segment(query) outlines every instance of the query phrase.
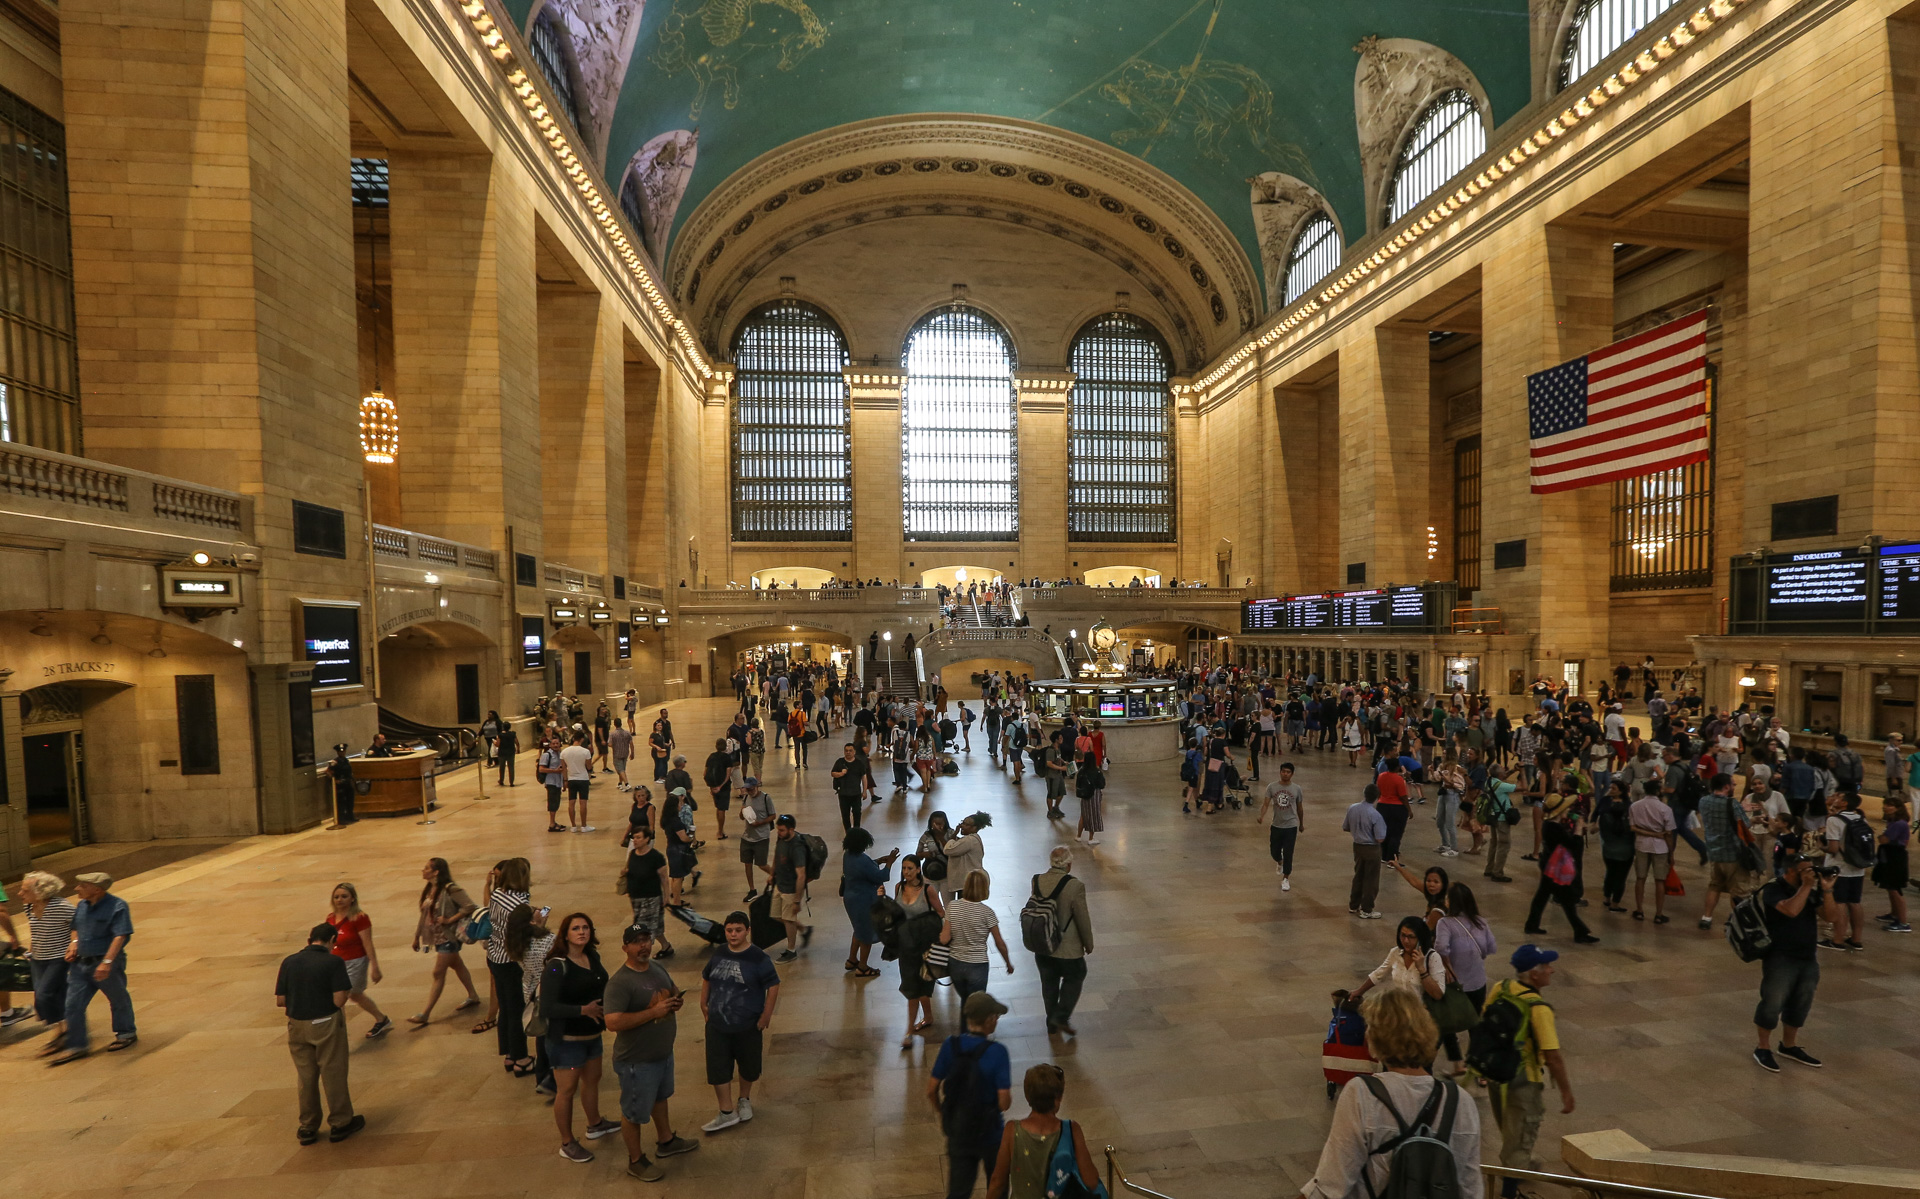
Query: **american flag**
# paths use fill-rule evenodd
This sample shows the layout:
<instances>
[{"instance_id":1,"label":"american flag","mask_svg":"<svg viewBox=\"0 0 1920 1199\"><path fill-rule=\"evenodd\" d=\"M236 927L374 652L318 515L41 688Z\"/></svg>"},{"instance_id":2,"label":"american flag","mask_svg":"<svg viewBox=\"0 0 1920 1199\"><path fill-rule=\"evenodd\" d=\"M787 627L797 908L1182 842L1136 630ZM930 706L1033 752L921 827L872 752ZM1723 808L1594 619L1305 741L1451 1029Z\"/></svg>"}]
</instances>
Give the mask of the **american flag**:
<instances>
[{"instance_id":1,"label":"american flag","mask_svg":"<svg viewBox=\"0 0 1920 1199\"><path fill-rule=\"evenodd\" d=\"M1711 450L1705 379L1706 311L1700 311L1528 377L1531 492L1558 492L1666 470L1707 459Z\"/></svg>"}]
</instances>

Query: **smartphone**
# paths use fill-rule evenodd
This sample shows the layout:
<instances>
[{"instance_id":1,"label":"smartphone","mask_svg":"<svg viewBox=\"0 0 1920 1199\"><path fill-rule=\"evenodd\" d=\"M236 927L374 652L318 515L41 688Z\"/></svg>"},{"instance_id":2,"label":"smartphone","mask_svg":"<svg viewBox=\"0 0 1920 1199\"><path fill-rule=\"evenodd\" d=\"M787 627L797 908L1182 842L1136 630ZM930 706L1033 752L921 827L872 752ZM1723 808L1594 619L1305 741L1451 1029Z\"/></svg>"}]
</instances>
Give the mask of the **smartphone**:
<instances>
[{"instance_id":1,"label":"smartphone","mask_svg":"<svg viewBox=\"0 0 1920 1199\"><path fill-rule=\"evenodd\" d=\"M552 910L550 906L543 906L537 910L535 915L537 921L544 922Z\"/></svg>"}]
</instances>

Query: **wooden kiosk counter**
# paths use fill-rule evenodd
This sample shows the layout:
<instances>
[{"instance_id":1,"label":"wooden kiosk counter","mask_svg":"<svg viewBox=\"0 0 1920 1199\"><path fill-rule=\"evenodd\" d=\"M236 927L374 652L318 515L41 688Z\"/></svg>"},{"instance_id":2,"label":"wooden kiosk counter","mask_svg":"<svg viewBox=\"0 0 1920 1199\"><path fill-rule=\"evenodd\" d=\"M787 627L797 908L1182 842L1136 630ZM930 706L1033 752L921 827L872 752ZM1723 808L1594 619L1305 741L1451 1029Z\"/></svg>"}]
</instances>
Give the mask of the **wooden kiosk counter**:
<instances>
[{"instance_id":1,"label":"wooden kiosk counter","mask_svg":"<svg viewBox=\"0 0 1920 1199\"><path fill-rule=\"evenodd\" d=\"M434 767L439 755L435 750L425 748L395 753L389 757L353 756L351 762L356 785L363 781L368 785L364 793L356 795L355 815L359 817L403 815L427 811L436 800Z\"/></svg>"}]
</instances>

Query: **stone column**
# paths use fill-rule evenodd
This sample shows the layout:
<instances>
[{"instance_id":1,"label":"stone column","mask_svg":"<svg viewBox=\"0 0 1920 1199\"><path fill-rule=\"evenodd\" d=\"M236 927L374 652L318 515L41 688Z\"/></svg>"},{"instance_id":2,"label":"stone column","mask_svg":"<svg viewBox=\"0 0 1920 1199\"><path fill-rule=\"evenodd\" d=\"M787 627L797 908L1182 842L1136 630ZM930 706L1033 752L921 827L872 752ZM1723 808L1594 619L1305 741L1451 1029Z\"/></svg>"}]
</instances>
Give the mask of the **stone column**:
<instances>
[{"instance_id":1,"label":"stone column","mask_svg":"<svg viewBox=\"0 0 1920 1199\"><path fill-rule=\"evenodd\" d=\"M616 563L610 552L624 540L625 507L616 498L616 481L625 473L624 376L619 318L597 292L571 287L542 290L539 297L541 335L538 353L539 376L542 525L544 550L549 558L592 573L612 574Z\"/></svg>"},{"instance_id":2,"label":"stone column","mask_svg":"<svg viewBox=\"0 0 1920 1199\"><path fill-rule=\"evenodd\" d=\"M900 577L903 567L904 511L902 487L901 398L906 372L897 366L855 366L845 371L852 401L852 439L854 514L853 568L857 576L885 581Z\"/></svg>"},{"instance_id":3,"label":"stone column","mask_svg":"<svg viewBox=\"0 0 1920 1199\"><path fill-rule=\"evenodd\" d=\"M1612 342L1612 240L1606 233L1548 227L1534 232L1483 265L1482 591L1476 603L1501 607L1507 631L1533 634L1533 672L1559 677L1562 660L1608 660L1610 493L1606 485L1542 495L1530 492L1526 376ZM1494 546L1524 539L1527 563L1522 568L1494 570Z\"/></svg>"},{"instance_id":4,"label":"stone column","mask_svg":"<svg viewBox=\"0 0 1920 1199\"><path fill-rule=\"evenodd\" d=\"M1430 443L1431 408L1428 341L1425 328L1386 323L1342 350L1339 377L1340 486L1340 582L1346 581L1345 564L1366 562L1366 583L1414 583L1427 575L1424 540L1430 501L1431 450Z\"/></svg>"},{"instance_id":5,"label":"stone column","mask_svg":"<svg viewBox=\"0 0 1920 1199\"><path fill-rule=\"evenodd\" d=\"M394 400L401 419L401 518L416 531L504 550L504 529L514 525L516 551L543 555L539 389L539 311L534 264L534 221L530 205L483 156L395 153L389 158Z\"/></svg>"},{"instance_id":6,"label":"stone column","mask_svg":"<svg viewBox=\"0 0 1920 1199\"><path fill-rule=\"evenodd\" d=\"M668 588L672 546L666 516L668 488L665 480L667 428L665 417L663 372L629 343L624 363L625 511L628 540L628 571L633 580Z\"/></svg>"},{"instance_id":7,"label":"stone column","mask_svg":"<svg viewBox=\"0 0 1920 1199\"><path fill-rule=\"evenodd\" d=\"M1069 436L1068 409L1074 373L1070 371L1021 370L1015 380L1018 404L1019 566L1014 569L1019 577L1037 576L1048 578L1072 577L1078 582L1078 572L1070 565L1067 514L1069 495Z\"/></svg>"}]
</instances>

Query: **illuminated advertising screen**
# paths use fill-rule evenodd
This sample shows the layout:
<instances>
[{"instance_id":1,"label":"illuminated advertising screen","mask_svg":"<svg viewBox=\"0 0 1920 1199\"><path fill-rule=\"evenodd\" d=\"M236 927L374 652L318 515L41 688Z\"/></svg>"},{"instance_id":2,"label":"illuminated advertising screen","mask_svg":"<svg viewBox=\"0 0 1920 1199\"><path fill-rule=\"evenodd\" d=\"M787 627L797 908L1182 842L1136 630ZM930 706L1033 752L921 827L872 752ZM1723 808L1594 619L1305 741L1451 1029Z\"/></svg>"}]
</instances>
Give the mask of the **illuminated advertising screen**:
<instances>
[{"instance_id":1,"label":"illuminated advertising screen","mask_svg":"<svg viewBox=\"0 0 1920 1199\"><path fill-rule=\"evenodd\" d=\"M306 658L313 666L312 687L317 689L359 686L362 681L361 650L358 607L309 604L303 604L303 636Z\"/></svg>"}]
</instances>

